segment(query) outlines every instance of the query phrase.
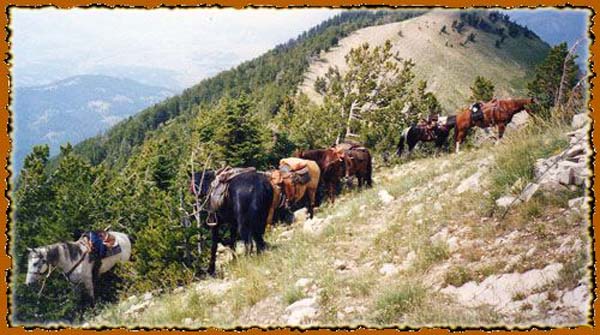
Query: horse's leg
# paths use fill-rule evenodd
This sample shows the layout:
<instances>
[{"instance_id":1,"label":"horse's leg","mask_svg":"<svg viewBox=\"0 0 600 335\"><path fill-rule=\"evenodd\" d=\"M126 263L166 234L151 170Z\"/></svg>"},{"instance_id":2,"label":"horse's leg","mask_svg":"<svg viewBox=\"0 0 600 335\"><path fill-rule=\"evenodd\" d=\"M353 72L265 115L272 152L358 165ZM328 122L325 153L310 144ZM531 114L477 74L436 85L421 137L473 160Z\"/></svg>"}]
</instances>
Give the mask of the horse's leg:
<instances>
[{"instance_id":1,"label":"horse's leg","mask_svg":"<svg viewBox=\"0 0 600 335\"><path fill-rule=\"evenodd\" d=\"M218 226L217 226L209 228L211 229L211 256L208 271L209 275L213 276L215 275L215 271L216 255L218 243Z\"/></svg>"},{"instance_id":2,"label":"horse's leg","mask_svg":"<svg viewBox=\"0 0 600 335\"><path fill-rule=\"evenodd\" d=\"M93 307L95 304L94 288L93 279L91 275L89 276L83 276L82 279L85 288L86 304Z\"/></svg>"},{"instance_id":3,"label":"horse's leg","mask_svg":"<svg viewBox=\"0 0 600 335\"><path fill-rule=\"evenodd\" d=\"M316 197L316 194L317 190L307 188L306 192L308 193L308 203L309 201L308 207L308 211L311 219L313 218L314 214L314 209Z\"/></svg>"},{"instance_id":4,"label":"horse's leg","mask_svg":"<svg viewBox=\"0 0 600 335\"><path fill-rule=\"evenodd\" d=\"M503 135L505 131L505 127L506 127L504 123L498 123L498 141L496 143L500 142L500 141L503 137Z\"/></svg>"},{"instance_id":5,"label":"horse's leg","mask_svg":"<svg viewBox=\"0 0 600 335\"><path fill-rule=\"evenodd\" d=\"M331 204L334 204L335 202L336 191L335 189L336 187L335 182L330 181L329 183L328 181L328 187L327 185L330 200ZM312 219L312 216L311 217Z\"/></svg>"}]
</instances>

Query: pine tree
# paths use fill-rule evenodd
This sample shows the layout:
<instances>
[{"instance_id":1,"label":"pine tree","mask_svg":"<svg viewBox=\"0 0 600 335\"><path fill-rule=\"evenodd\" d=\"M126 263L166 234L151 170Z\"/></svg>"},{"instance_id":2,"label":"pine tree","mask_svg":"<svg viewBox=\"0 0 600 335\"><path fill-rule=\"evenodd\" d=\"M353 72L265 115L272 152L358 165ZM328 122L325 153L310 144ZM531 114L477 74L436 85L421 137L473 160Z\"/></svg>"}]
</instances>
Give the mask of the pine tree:
<instances>
[{"instance_id":1,"label":"pine tree","mask_svg":"<svg viewBox=\"0 0 600 335\"><path fill-rule=\"evenodd\" d=\"M213 140L218 145L218 149L226 164L237 167L250 166L254 166L259 168L263 167L266 162L265 152L262 140L262 130L254 112L252 104L247 96L243 95L236 99L226 98L220 105L217 111L220 118L220 125L216 128Z\"/></svg>"},{"instance_id":2,"label":"pine tree","mask_svg":"<svg viewBox=\"0 0 600 335\"><path fill-rule=\"evenodd\" d=\"M563 104L568 98L568 94L577 83L580 73L575 61L576 56L570 54L566 43L561 43L551 49L547 57L541 64L536 67L534 78L527 86L530 96L536 98L539 106L543 109L548 109L558 104ZM565 76L564 81L563 93L561 101L557 101L563 71Z\"/></svg>"},{"instance_id":3,"label":"pine tree","mask_svg":"<svg viewBox=\"0 0 600 335\"><path fill-rule=\"evenodd\" d=\"M45 173L45 169L48 162L49 154L49 147L46 145L42 146L35 146L32 151L25 159L19 180L19 188L14 194L15 207L14 217L14 221L15 240L13 252L16 258L17 269L22 269L25 265L26 248L40 245L47 240L41 233L44 227L49 224L48 216L53 198L53 194L48 181L48 177Z\"/></svg>"},{"instance_id":4,"label":"pine tree","mask_svg":"<svg viewBox=\"0 0 600 335\"><path fill-rule=\"evenodd\" d=\"M481 101L485 102L489 101L493 98L494 94L495 87L492 82L492 81L481 76L477 76L473 84L470 88L472 93L470 100L474 102L477 101Z\"/></svg>"}]
</instances>

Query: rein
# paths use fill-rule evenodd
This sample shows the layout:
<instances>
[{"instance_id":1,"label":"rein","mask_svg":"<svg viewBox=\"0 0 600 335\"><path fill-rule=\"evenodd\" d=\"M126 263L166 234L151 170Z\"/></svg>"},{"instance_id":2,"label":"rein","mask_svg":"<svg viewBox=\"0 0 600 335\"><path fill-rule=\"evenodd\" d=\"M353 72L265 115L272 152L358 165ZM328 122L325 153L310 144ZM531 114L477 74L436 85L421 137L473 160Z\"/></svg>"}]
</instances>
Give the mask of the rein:
<instances>
[{"instance_id":1,"label":"rein","mask_svg":"<svg viewBox=\"0 0 600 335\"><path fill-rule=\"evenodd\" d=\"M71 282L70 276L74 271L83 261L90 251L90 247L87 245L83 245L87 248L86 249L82 255L81 257L69 271L65 272L64 273L64 274L69 281Z\"/></svg>"}]
</instances>

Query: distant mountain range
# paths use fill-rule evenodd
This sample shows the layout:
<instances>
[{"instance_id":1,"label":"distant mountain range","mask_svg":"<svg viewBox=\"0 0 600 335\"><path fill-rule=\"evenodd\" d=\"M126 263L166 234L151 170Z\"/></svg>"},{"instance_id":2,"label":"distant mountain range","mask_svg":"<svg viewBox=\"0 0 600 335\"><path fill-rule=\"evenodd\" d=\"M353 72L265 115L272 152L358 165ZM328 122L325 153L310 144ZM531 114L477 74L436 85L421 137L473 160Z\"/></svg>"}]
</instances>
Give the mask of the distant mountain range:
<instances>
[{"instance_id":1,"label":"distant mountain range","mask_svg":"<svg viewBox=\"0 0 600 335\"><path fill-rule=\"evenodd\" d=\"M562 42L567 42L570 47L580 39L584 39L577 48L578 62L580 65L587 64L587 60L589 53L589 45L590 39L587 32L590 12L585 10L561 10L553 9L541 10L537 9L535 10L508 10L504 12L513 20L519 24L526 26L533 31L545 41L552 45L556 45Z\"/></svg>"},{"instance_id":2,"label":"distant mountain range","mask_svg":"<svg viewBox=\"0 0 600 335\"><path fill-rule=\"evenodd\" d=\"M69 142L75 144L84 139L98 134L114 125L121 120L174 94L170 89L142 84L133 80L100 75L83 75L69 78L41 86L16 88L13 95L12 109L14 130L12 135L14 148L13 157L13 171L19 171L24 158L35 144L49 144L53 155L59 152L60 145Z\"/></svg>"}]
</instances>

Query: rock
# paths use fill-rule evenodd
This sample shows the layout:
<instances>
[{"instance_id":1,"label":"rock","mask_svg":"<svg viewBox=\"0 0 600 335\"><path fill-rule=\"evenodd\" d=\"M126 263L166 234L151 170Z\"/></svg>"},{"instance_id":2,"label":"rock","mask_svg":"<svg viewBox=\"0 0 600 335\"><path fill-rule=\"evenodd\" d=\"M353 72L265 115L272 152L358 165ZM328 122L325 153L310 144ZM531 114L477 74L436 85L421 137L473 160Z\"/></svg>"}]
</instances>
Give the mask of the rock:
<instances>
[{"instance_id":1,"label":"rock","mask_svg":"<svg viewBox=\"0 0 600 335\"><path fill-rule=\"evenodd\" d=\"M304 222L308 217L308 212L306 208L302 208L294 212L294 222Z\"/></svg>"},{"instance_id":2,"label":"rock","mask_svg":"<svg viewBox=\"0 0 600 335\"><path fill-rule=\"evenodd\" d=\"M313 280L309 278L299 278L293 286L299 289L303 289L303 290L309 287L313 282Z\"/></svg>"},{"instance_id":3,"label":"rock","mask_svg":"<svg viewBox=\"0 0 600 335\"><path fill-rule=\"evenodd\" d=\"M570 307L575 308L583 315L587 315L589 311L590 307L590 289L584 285L579 285L574 290L568 291L564 293L561 299L561 303L566 306Z\"/></svg>"},{"instance_id":4,"label":"rock","mask_svg":"<svg viewBox=\"0 0 600 335\"><path fill-rule=\"evenodd\" d=\"M574 115L571 123L571 127L577 129L577 128L581 128L587 125L590 119L589 118L587 114L588 113L580 113Z\"/></svg>"},{"instance_id":5,"label":"rock","mask_svg":"<svg viewBox=\"0 0 600 335\"><path fill-rule=\"evenodd\" d=\"M304 232L313 234L318 235L322 232L325 226L326 222L326 220L321 218L314 218L304 221L303 228Z\"/></svg>"},{"instance_id":6,"label":"rock","mask_svg":"<svg viewBox=\"0 0 600 335\"><path fill-rule=\"evenodd\" d=\"M579 198L574 198L569 200L568 203L568 207L573 210L579 210L583 208L585 206L586 202L586 198L584 197L577 197Z\"/></svg>"},{"instance_id":7,"label":"rock","mask_svg":"<svg viewBox=\"0 0 600 335\"><path fill-rule=\"evenodd\" d=\"M500 312L504 312L514 307L510 304L516 294L523 294L527 296L535 290L543 287L548 284L552 283L559 279L563 265L559 263L552 263L542 269L533 269L523 273L511 273L489 276L480 283L471 281L458 288L450 285L440 291L440 292L454 296L460 304L470 308L485 305L490 305Z\"/></svg>"},{"instance_id":8,"label":"rock","mask_svg":"<svg viewBox=\"0 0 600 335\"><path fill-rule=\"evenodd\" d=\"M184 287L183 286L180 286L176 287L173 291L173 293L177 294L182 292L184 291Z\"/></svg>"},{"instance_id":9,"label":"rock","mask_svg":"<svg viewBox=\"0 0 600 335\"><path fill-rule=\"evenodd\" d=\"M528 250L525 256L528 257L532 257L535 253L537 250L538 249L534 246Z\"/></svg>"},{"instance_id":10,"label":"rock","mask_svg":"<svg viewBox=\"0 0 600 335\"><path fill-rule=\"evenodd\" d=\"M391 276L396 274L400 271L399 270L394 264L390 263L384 263L380 269L379 268L379 273L385 276Z\"/></svg>"},{"instance_id":11,"label":"rock","mask_svg":"<svg viewBox=\"0 0 600 335\"><path fill-rule=\"evenodd\" d=\"M195 321L191 318L184 318L182 322L184 326L191 326L194 322Z\"/></svg>"},{"instance_id":12,"label":"rock","mask_svg":"<svg viewBox=\"0 0 600 335\"><path fill-rule=\"evenodd\" d=\"M396 199L387 191L385 190L381 190L378 192L378 196L380 200L381 200L383 204L387 205Z\"/></svg>"},{"instance_id":13,"label":"rock","mask_svg":"<svg viewBox=\"0 0 600 335\"><path fill-rule=\"evenodd\" d=\"M286 320L286 324L291 325L300 325L309 323L313 319L317 316L318 312L318 306L317 301L315 297L312 297L299 300L290 305L286 307L285 311L287 315Z\"/></svg>"},{"instance_id":14,"label":"rock","mask_svg":"<svg viewBox=\"0 0 600 335\"><path fill-rule=\"evenodd\" d=\"M148 307L150 306L151 302L148 300L144 301L142 303L131 306L128 310L124 312L124 315L129 315L142 312L144 310Z\"/></svg>"},{"instance_id":15,"label":"rock","mask_svg":"<svg viewBox=\"0 0 600 335\"><path fill-rule=\"evenodd\" d=\"M472 191L477 192L480 188L480 182L481 174L480 170L469 177L463 180L456 189L456 194L461 194L467 191Z\"/></svg>"},{"instance_id":16,"label":"rock","mask_svg":"<svg viewBox=\"0 0 600 335\"><path fill-rule=\"evenodd\" d=\"M153 298L153 294L150 292L148 292L143 295L143 300L146 301L151 300Z\"/></svg>"},{"instance_id":17,"label":"rock","mask_svg":"<svg viewBox=\"0 0 600 335\"><path fill-rule=\"evenodd\" d=\"M130 302L137 300L137 296L135 295L131 295L133 296L129 296L127 299L127 301L131 301Z\"/></svg>"},{"instance_id":18,"label":"rock","mask_svg":"<svg viewBox=\"0 0 600 335\"><path fill-rule=\"evenodd\" d=\"M496 200L496 204L499 208L500 207L506 208L506 207L520 203L520 200L515 197L511 196L504 196L499 198Z\"/></svg>"},{"instance_id":19,"label":"rock","mask_svg":"<svg viewBox=\"0 0 600 335\"><path fill-rule=\"evenodd\" d=\"M423 212L424 206L424 204L423 203L419 203L411 207L407 213L407 215L417 215Z\"/></svg>"},{"instance_id":20,"label":"rock","mask_svg":"<svg viewBox=\"0 0 600 335\"><path fill-rule=\"evenodd\" d=\"M238 283L236 281L219 280L221 281L216 281L200 282L197 284L195 289L198 291L207 291L214 295L221 295L225 293L230 290L234 283Z\"/></svg>"},{"instance_id":21,"label":"rock","mask_svg":"<svg viewBox=\"0 0 600 335\"><path fill-rule=\"evenodd\" d=\"M449 233L448 228L445 227L438 232L430 237L430 241L433 243L442 241L446 241L448 238Z\"/></svg>"},{"instance_id":22,"label":"rock","mask_svg":"<svg viewBox=\"0 0 600 335\"><path fill-rule=\"evenodd\" d=\"M291 239L294 233L294 231L292 230L287 230L282 232L281 232L278 237L278 239L283 241Z\"/></svg>"},{"instance_id":23,"label":"rock","mask_svg":"<svg viewBox=\"0 0 600 335\"><path fill-rule=\"evenodd\" d=\"M447 240L448 250L448 251L452 253L458 250L460 246L459 245L459 240L456 236L452 236Z\"/></svg>"},{"instance_id":24,"label":"rock","mask_svg":"<svg viewBox=\"0 0 600 335\"><path fill-rule=\"evenodd\" d=\"M343 260L336 259L334 262L334 267L336 270L340 270L342 271L347 270L349 269L349 265L347 261Z\"/></svg>"},{"instance_id":25,"label":"rock","mask_svg":"<svg viewBox=\"0 0 600 335\"><path fill-rule=\"evenodd\" d=\"M406 256L405 260L402 263L398 269L398 271L403 271L407 270L413 265L415 260L416 260L416 254L414 251L410 251Z\"/></svg>"},{"instance_id":26,"label":"rock","mask_svg":"<svg viewBox=\"0 0 600 335\"><path fill-rule=\"evenodd\" d=\"M529 122L530 118L529 114L527 112L523 111L522 112L516 113L513 117L511 121L507 126L507 134L511 133L510 132L510 131L517 130L522 128Z\"/></svg>"},{"instance_id":27,"label":"rock","mask_svg":"<svg viewBox=\"0 0 600 335\"><path fill-rule=\"evenodd\" d=\"M539 184L535 183L529 183L523 190L520 195L519 199L525 202L528 202L533 196L537 191L539 188Z\"/></svg>"}]
</instances>

